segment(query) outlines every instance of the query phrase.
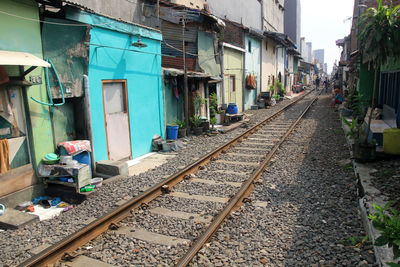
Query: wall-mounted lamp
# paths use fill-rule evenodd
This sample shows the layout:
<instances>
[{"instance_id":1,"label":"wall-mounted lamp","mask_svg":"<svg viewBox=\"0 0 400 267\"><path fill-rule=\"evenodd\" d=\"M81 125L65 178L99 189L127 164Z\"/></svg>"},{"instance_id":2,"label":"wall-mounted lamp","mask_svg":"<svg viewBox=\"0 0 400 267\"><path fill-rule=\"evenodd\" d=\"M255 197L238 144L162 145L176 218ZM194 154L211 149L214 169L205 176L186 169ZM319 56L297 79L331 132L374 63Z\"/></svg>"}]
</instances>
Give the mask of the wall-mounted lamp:
<instances>
[{"instance_id":1,"label":"wall-mounted lamp","mask_svg":"<svg viewBox=\"0 0 400 267\"><path fill-rule=\"evenodd\" d=\"M133 43L132 42L132 46L139 48L142 48L147 47L147 44L143 43L141 39L141 36L139 35L138 39L139 40Z\"/></svg>"}]
</instances>

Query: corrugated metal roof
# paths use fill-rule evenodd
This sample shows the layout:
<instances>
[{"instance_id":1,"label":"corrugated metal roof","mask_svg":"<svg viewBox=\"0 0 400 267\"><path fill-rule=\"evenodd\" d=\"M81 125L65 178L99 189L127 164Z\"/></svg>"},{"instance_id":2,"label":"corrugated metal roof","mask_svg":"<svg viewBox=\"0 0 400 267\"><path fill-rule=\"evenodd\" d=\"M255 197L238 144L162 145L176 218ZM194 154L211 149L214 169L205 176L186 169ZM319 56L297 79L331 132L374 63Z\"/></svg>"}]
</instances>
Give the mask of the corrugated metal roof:
<instances>
[{"instance_id":1,"label":"corrugated metal roof","mask_svg":"<svg viewBox=\"0 0 400 267\"><path fill-rule=\"evenodd\" d=\"M78 2L67 0L60 0L64 3L71 6L82 9L83 10L86 12L103 16L103 17L115 20L121 22L144 28L158 32L161 30L154 28L144 25L140 24L130 21L123 20L119 18L117 18L98 12L97 12L90 8L88 6Z\"/></svg>"}]
</instances>

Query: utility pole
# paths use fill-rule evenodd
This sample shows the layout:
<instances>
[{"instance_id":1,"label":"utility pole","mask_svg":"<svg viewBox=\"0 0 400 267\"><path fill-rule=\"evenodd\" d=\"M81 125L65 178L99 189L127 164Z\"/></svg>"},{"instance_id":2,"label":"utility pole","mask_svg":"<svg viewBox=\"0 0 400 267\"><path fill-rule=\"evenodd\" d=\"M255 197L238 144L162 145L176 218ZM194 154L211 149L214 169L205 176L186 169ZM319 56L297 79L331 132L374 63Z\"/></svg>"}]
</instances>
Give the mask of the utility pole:
<instances>
[{"instance_id":1,"label":"utility pole","mask_svg":"<svg viewBox=\"0 0 400 267\"><path fill-rule=\"evenodd\" d=\"M160 8L159 1L161 0L157 0L157 21L159 30L161 28L160 21Z\"/></svg>"},{"instance_id":2,"label":"utility pole","mask_svg":"<svg viewBox=\"0 0 400 267\"><path fill-rule=\"evenodd\" d=\"M188 129L189 127L189 116L188 112L189 112L188 93L188 80L187 73L186 60L185 41L185 15L183 15L182 18L182 40L183 50L182 48L183 54L184 76L184 104L185 122Z\"/></svg>"}]
</instances>

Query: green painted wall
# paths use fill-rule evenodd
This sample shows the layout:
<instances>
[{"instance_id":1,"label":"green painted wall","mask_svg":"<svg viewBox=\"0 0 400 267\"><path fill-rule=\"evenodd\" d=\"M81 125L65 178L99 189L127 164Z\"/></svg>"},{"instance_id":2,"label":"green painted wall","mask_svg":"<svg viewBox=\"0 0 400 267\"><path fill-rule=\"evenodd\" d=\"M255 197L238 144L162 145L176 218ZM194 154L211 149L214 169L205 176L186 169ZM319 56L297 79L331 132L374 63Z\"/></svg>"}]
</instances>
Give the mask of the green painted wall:
<instances>
[{"instance_id":1,"label":"green painted wall","mask_svg":"<svg viewBox=\"0 0 400 267\"><path fill-rule=\"evenodd\" d=\"M359 75L358 86L358 90L360 94L360 99L364 106L368 106L369 105L371 101L374 83L374 71L373 69L369 69L367 64L360 64L359 67ZM377 81L378 83L379 85L379 81Z\"/></svg>"},{"instance_id":2,"label":"green painted wall","mask_svg":"<svg viewBox=\"0 0 400 267\"><path fill-rule=\"evenodd\" d=\"M297 57L294 57L293 66L293 72L296 73L298 72L299 61Z\"/></svg>"},{"instance_id":3,"label":"green painted wall","mask_svg":"<svg viewBox=\"0 0 400 267\"><path fill-rule=\"evenodd\" d=\"M381 71L385 71L400 70L400 58L394 59L396 58L393 58L389 60L388 64L385 64L381 66Z\"/></svg>"},{"instance_id":4,"label":"green painted wall","mask_svg":"<svg viewBox=\"0 0 400 267\"><path fill-rule=\"evenodd\" d=\"M42 54L41 35L39 19L39 10L35 1L27 0L1 0L1 10L8 13L18 15L19 17L8 16L10 15L0 14L0 31L2 34L0 45L0 50L4 50L24 52L30 53L40 58L43 58ZM54 147L51 126L49 110L46 106L41 105L31 100L31 96L46 103L48 99L45 84L44 69L39 67L25 77L28 81L30 76L41 76L43 83L40 85L36 85L25 88L26 103L27 113L29 114L30 124L28 123L30 141L33 148L33 155L34 165L37 165L42 157L47 153L54 151ZM26 20L18 17L33 19L38 21ZM25 69L30 68L27 65Z\"/></svg>"},{"instance_id":5,"label":"green painted wall","mask_svg":"<svg viewBox=\"0 0 400 267\"><path fill-rule=\"evenodd\" d=\"M74 140L76 135L75 129L74 108L73 103L66 102L64 105L56 107L54 110L53 118L55 139L57 143Z\"/></svg>"},{"instance_id":6,"label":"green painted wall","mask_svg":"<svg viewBox=\"0 0 400 267\"><path fill-rule=\"evenodd\" d=\"M184 119L184 109L183 100L184 96L181 89L177 91L181 92L179 94L179 99L176 98L174 94L172 82L173 77L171 76L164 76L163 82L164 102L164 111L165 121L166 125L174 123L177 119L183 121ZM184 84L182 78L180 84Z\"/></svg>"},{"instance_id":7,"label":"green painted wall","mask_svg":"<svg viewBox=\"0 0 400 267\"><path fill-rule=\"evenodd\" d=\"M220 65L216 63L215 57L214 54L215 54L214 47L214 39L213 34L205 32L199 31L198 32L198 61L200 66L204 71L204 72L213 76L220 76Z\"/></svg>"}]
</instances>

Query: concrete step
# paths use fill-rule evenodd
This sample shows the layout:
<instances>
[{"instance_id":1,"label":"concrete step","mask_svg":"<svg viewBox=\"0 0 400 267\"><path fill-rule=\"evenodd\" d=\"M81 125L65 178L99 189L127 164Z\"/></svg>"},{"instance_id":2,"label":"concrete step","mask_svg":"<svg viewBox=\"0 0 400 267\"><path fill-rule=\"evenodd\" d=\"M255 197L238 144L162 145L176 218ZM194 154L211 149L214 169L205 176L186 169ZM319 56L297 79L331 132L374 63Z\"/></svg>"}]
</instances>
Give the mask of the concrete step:
<instances>
[{"instance_id":1,"label":"concrete step","mask_svg":"<svg viewBox=\"0 0 400 267\"><path fill-rule=\"evenodd\" d=\"M29 224L39 221L39 217L25 212L20 211L10 208L6 208L6 209L5 213L1 216L0 217L0 226L1 228L10 229L17 229Z\"/></svg>"}]
</instances>

